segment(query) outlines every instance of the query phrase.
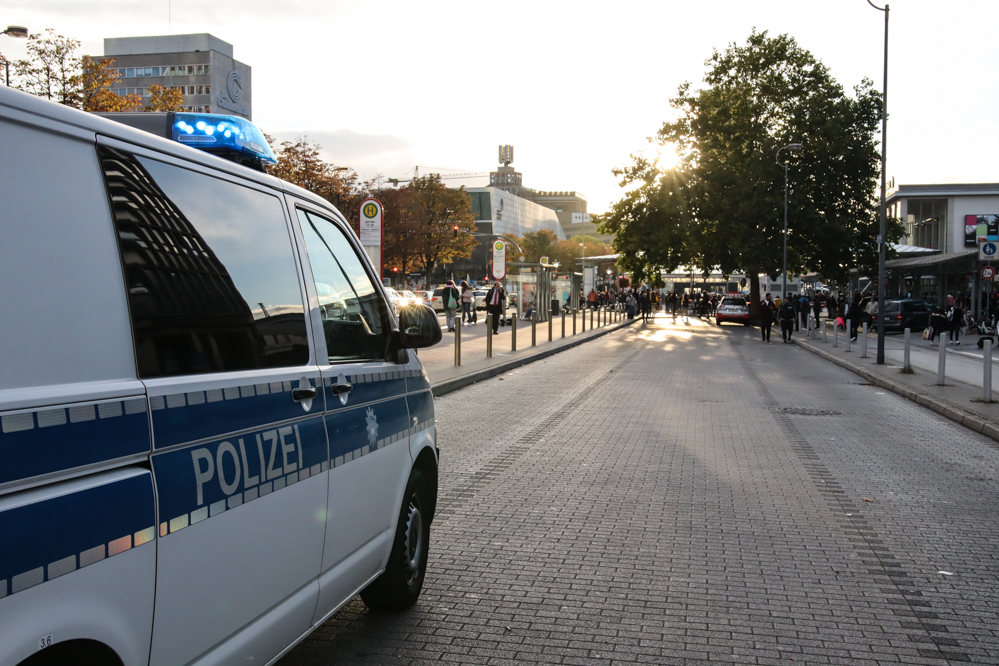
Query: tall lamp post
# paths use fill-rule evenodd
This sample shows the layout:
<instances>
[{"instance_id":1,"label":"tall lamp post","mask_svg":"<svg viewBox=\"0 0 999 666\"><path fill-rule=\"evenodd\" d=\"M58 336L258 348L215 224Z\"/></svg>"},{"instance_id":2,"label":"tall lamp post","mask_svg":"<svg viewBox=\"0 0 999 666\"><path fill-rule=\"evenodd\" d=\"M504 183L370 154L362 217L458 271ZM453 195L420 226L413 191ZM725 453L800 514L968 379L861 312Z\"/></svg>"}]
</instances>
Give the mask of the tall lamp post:
<instances>
[{"instance_id":1,"label":"tall lamp post","mask_svg":"<svg viewBox=\"0 0 999 666\"><path fill-rule=\"evenodd\" d=\"M784 196L784 223L783 246L783 259L782 292L781 296L782 300L787 300L787 259L788 211L788 167L786 157L784 163L780 163L780 152L784 150L795 151L801 150L803 144L799 143L792 143L778 149L776 157L777 164L784 168L785 181Z\"/></svg>"},{"instance_id":2,"label":"tall lamp post","mask_svg":"<svg viewBox=\"0 0 999 666\"><path fill-rule=\"evenodd\" d=\"M889 4L885 5L883 9L867 0L872 7L884 13L884 47L883 70L882 112L881 161L880 231L877 239L879 247L877 331L878 329L876 363L885 364L885 329L884 316L885 306L886 274L886 151L887 93L888 37L889 15Z\"/></svg>"},{"instance_id":3,"label":"tall lamp post","mask_svg":"<svg viewBox=\"0 0 999 666\"><path fill-rule=\"evenodd\" d=\"M29 36L28 29L22 26L17 26L11 25L4 31L1 34L16 38L26 38ZM5 82L7 87L10 87L9 70L9 61L5 57L4 60L6 75Z\"/></svg>"}]
</instances>

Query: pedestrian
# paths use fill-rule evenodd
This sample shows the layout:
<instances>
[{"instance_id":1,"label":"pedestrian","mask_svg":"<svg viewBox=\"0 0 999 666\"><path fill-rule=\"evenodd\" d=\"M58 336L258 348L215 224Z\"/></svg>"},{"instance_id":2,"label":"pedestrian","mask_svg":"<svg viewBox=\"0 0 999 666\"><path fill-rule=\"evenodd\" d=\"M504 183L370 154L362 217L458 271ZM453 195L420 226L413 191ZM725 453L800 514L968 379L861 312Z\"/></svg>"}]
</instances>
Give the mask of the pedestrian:
<instances>
[{"instance_id":1,"label":"pedestrian","mask_svg":"<svg viewBox=\"0 0 999 666\"><path fill-rule=\"evenodd\" d=\"M651 313L651 299L648 290L643 289L639 297L639 304L641 311L643 322L647 322Z\"/></svg>"},{"instance_id":2,"label":"pedestrian","mask_svg":"<svg viewBox=\"0 0 999 666\"><path fill-rule=\"evenodd\" d=\"M954 345L960 345L960 334L964 316L960 303L956 301L954 306L950 310L948 319L950 324L950 343Z\"/></svg>"},{"instance_id":3,"label":"pedestrian","mask_svg":"<svg viewBox=\"0 0 999 666\"><path fill-rule=\"evenodd\" d=\"M770 293L766 293L765 298L761 303L761 308L760 317L762 338L764 342L769 342L772 325L774 320L775 306Z\"/></svg>"},{"instance_id":4,"label":"pedestrian","mask_svg":"<svg viewBox=\"0 0 999 666\"><path fill-rule=\"evenodd\" d=\"M822 304L823 294L815 293L813 301L812 306L814 314L814 319L817 326L820 319Z\"/></svg>"},{"instance_id":5,"label":"pedestrian","mask_svg":"<svg viewBox=\"0 0 999 666\"><path fill-rule=\"evenodd\" d=\"M808 296L803 294L799 297L798 304L798 312L800 316L798 322L800 331L800 322L804 321L806 326L806 330L808 330L808 319L810 315L811 305Z\"/></svg>"},{"instance_id":6,"label":"pedestrian","mask_svg":"<svg viewBox=\"0 0 999 666\"><path fill-rule=\"evenodd\" d=\"M461 296L453 280L448 280L442 294L442 300L446 317L447 331L454 331L456 314L459 306Z\"/></svg>"},{"instance_id":7,"label":"pedestrian","mask_svg":"<svg viewBox=\"0 0 999 666\"><path fill-rule=\"evenodd\" d=\"M629 319L633 319L635 315L637 306L638 306L638 301L635 296L633 289L628 294L625 301L626 313Z\"/></svg>"},{"instance_id":8,"label":"pedestrian","mask_svg":"<svg viewBox=\"0 0 999 666\"><path fill-rule=\"evenodd\" d=\"M591 290L587 296L587 300L591 309L596 309L597 307L598 297L597 292L592 287Z\"/></svg>"},{"instance_id":9,"label":"pedestrian","mask_svg":"<svg viewBox=\"0 0 999 666\"><path fill-rule=\"evenodd\" d=\"M470 285L464 280L460 283L461 293L462 319L463 324L469 324L473 323L474 301L474 291Z\"/></svg>"},{"instance_id":10,"label":"pedestrian","mask_svg":"<svg viewBox=\"0 0 999 666\"><path fill-rule=\"evenodd\" d=\"M792 298L790 294L785 294L785 298L777 310L777 318L780 324L784 343L790 343L792 340L792 332L794 332L797 315Z\"/></svg>"},{"instance_id":11,"label":"pedestrian","mask_svg":"<svg viewBox=\"0 0 999 666\"><path fill-rule=\"evenodd\" d=\"M850 330L850 337L851 341L856 341L858 336L857 332L860 325L863 314L863 309L861 305L861 294L857 291L848 310L848 314Z\"/></svg>"},{"instance_id":12,"label":"pedestrian","mask_svg":"<svg viewBox=\"0 0 999 666\"><path fill-rule=\"evenodd\" d=\"M498 329L505 310L506 302L506 294L501 283L497 281L492 286L485 296L485 300L487 313L492 314L492 331L494 334L498 333Z\"/></svg>"}]
</instances>

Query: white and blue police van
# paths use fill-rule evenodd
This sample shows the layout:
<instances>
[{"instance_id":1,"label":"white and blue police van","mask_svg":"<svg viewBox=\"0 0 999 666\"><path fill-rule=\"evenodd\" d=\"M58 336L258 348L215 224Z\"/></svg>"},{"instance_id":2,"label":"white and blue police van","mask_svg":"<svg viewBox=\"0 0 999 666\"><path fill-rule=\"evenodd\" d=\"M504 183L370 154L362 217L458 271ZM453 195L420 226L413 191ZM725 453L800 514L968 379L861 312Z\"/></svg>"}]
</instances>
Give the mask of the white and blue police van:
<instances>
[{"instance_id":1,"label":"white and blue police van","mask_svg":"<svg viewBox=\"0 0 999 666\"><path fill-rule=\"evenodd\" d=\"M143 130L0 87L0 596L0 664L62 664L139 665L272 663L358 593L372 609L401 610L415 603L423 585L438 482L434 404L427 376L412 349L432 345L442 336L436 316L426 306L408 306L395 318L376 275L343 217L324 200L263 172L274 157L258 128L240 118L205 114L131 114Z\"/></svg>"}]
</instances>

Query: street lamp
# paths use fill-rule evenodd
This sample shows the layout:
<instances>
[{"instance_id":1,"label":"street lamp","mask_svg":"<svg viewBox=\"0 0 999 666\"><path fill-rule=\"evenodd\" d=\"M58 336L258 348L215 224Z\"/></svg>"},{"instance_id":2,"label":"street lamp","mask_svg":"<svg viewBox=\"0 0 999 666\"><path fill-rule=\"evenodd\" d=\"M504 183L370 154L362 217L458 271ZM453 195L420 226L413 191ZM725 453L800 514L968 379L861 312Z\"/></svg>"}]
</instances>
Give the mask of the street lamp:
<instances>
[{"instance_id":1,"label":"street lamp","mask_svg":"<svg viewBox=\"0 0 999 666\"><path fill-rule=\"evenodd\" d=\"M876 364L885 364L885 329L884 316L885 306L886 258L886 135L887 109L887 80L888 46L889 4L885 5L883 9L867 0L872 7L883 12L885 21L884 32L883 80L882 103L881 168L880 227L880 232L877 239L879 247L878 282L878 330Z\"/></svg>"},{"instance_id":2,"label":"street lamp","mask_svg":"<svg viewBox=\"0 0 999 666\"><path fill-rule=\"evenodd\" d=\"M22 26L16 26L12 25L7 27L7 29L0 34L4 34L14 38L26 38L29 36L28 29ZM9 76L9 61L4 57L4 61L6 73L6 78L5 82L7 87L10 87Z\"/></svg>"},{"instance_id":3,"label":"street lamp","mask_svg":"<svg viewBox=\"0 0 999 666\"><path fill-rule=\"evenodd\" d=\"M782 164L780 161L780 152L784 150L797 151L802 149L802 143L791 143L777 150L777 164L783 166L785 177L784 200L783 268L782 283L782 299L787 300L787 243L788 225L787 221L788 209L788 173L787 160Z\"/></svg>"}]
</instances>

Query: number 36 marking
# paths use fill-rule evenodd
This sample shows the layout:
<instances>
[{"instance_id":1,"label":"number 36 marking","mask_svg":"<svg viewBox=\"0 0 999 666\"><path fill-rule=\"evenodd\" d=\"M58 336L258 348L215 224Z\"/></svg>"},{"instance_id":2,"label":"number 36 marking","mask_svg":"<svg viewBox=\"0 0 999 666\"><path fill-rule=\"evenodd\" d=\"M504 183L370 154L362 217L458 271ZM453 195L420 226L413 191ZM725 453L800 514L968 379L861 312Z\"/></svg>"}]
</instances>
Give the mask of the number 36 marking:
<instances>
[{"instance_id":1,"label":"number 36 marking","mask_svg":"<svg viewBox=\"0 0 999 666\"><path fill-rule=\"evenodd\" d=\"M46 648L50 646L54 643L54 639L52 633L47 635L43 636L38 639L38 650Z\"/></svg>"}]
</instances>

